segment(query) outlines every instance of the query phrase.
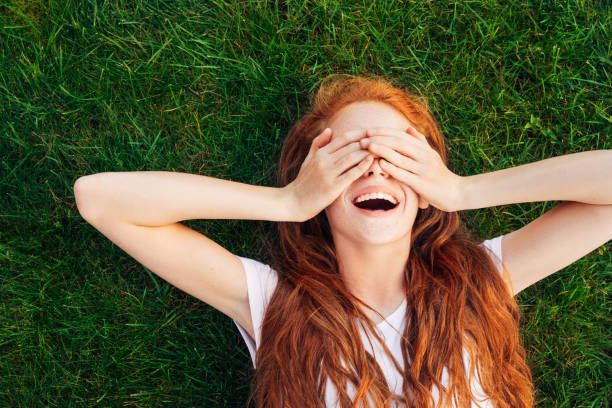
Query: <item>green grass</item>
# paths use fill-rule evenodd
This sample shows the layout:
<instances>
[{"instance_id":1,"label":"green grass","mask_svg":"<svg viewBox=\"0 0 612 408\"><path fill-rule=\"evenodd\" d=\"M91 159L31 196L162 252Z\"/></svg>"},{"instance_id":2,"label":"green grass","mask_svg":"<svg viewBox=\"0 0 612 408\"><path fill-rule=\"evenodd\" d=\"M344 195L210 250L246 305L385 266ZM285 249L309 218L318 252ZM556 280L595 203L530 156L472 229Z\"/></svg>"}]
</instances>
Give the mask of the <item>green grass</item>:
<instances>
[{"instance_id":1,"label":"green grass","mask_svg":"<svg viewBox=\"0 0 612 408\"><path fill-rule=\"evenodd\" d=\"M163 170L195 173L258 185L273 185L282 138L307 107L308 95L330 73L391 76L428 99L451 149L450 166L459 176L488 172L565 154L611 147L611 8L602 1L493 1L429 2L367 1L267 2L243 1L119 1L0 0L0 249L0 407L160 406L243 407L248 393L250 361L246 347L230 319L149 272L80 217L71 188L79 176L107 171ZM608 407L611 399L610 326L612 257L609 243L519 294L523 314L522 330L537 390L538 407ZM273 234L273 223L235 220L193 220L185 222L235 253L267 262L259 234ZM559 203L540 201L461 212L470 230L484 239L516 230Z\"/></svg>"}]
</instances>

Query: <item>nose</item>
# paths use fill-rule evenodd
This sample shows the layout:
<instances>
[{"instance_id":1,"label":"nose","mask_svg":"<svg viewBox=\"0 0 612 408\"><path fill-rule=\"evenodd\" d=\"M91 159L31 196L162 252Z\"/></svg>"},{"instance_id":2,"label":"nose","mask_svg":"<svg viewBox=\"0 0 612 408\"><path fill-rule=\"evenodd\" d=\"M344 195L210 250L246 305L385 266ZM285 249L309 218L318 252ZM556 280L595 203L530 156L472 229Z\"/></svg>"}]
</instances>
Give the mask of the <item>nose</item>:
<instances>
[{"instance_id":1,"label":"nose","mask_svg":"<svg viewBox=\"0 0 612 408\"><path fill-rule=\"evenodd\" d=\"M379 157L375 157L370 167L366 173L364 173L364 176L368 176L368 177L374 174L376 174L380 175L384 177L388 177L388 173L383 170L380 165L380 160L382 160L383 159Z\"/></svg>"}]
</instances>

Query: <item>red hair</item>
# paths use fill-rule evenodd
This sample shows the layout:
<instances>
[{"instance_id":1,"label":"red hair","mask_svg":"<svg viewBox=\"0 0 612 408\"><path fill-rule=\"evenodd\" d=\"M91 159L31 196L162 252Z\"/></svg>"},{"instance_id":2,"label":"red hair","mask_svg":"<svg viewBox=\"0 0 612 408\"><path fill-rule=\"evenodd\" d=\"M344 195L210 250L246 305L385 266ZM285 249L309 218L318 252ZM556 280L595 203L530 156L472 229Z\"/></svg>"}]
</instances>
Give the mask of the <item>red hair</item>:
<instances>
[{"instance_id":1,"label":"red hair","mask_svg":"<svg viewBox=\"0 0 612 408\"><path fill-rule=\"evenodd\" d=\"M404 371L377 333L374 324L357 305L363 303L348 291L341 277L329 224L324 211L306 222L278 222L279 237L274 246L271 265L278 273L278 283L267 307L261 329L261 343L256 353L256 367L249 402L255 399L258 408L276 407L281 408L324 407L325 386L327 378L335 385L341 408L368 406L368 399L378 407L390 407L393 400L411 407L432 407L432 386L436 385L441 395L437 407L450 406L452 400L457 407L469 407L471 398L469 385L476 371L483 390L497 408L531 408L534 403L532 378L518 332L519 310L515 299L484 248L463 226L457 212L445 212L431 206L419 210L412 229L410 253L405 269L406 307L406 324L401 343ZM329 119L344 106L357 101L376 101L385 103L402 113L428 141L448 167L443 135L425 100L379 77L369 78L341 75L325 78L311 102L313 107L290 128L282 147L278 176L278 187L284 187L296 178L313 139L329 125ZM391 393L379 365L364 348L357 324L358 318L368 335L378 338L404 379L402 396ZM467 378L462 355L464 348L469 353L472 368ZM345 388L350 381L357 390L353 402ZM449 375L448 387L444 387L440 381L445 365Z\"/></svg>"}]
</instances>

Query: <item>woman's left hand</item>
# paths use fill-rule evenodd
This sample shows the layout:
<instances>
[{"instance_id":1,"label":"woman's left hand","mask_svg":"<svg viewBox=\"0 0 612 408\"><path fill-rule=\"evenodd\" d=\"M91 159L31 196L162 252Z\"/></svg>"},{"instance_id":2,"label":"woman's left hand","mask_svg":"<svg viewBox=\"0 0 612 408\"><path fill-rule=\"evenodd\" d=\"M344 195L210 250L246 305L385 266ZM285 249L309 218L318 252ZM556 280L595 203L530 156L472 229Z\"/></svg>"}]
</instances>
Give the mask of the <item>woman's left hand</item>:
<instances>
[{"instance_id":1,"label":"woman's left hand","mask_svg":"<svg viewBox=\"0 0 612 408\"><path fill-rule=\"evenodd\" d=\"M448 169L436 151L429 146L426 137L410 126L405 133L397 129L381 128L369 129L366 134L366 138L361 139L361 146L373 153L375 157L382 157L379 163L382 169L396 179L411 187L420 197L439 209L446 212L457 211L461 190L462 177L455 174Z\"/></svg>"}]
</instances>

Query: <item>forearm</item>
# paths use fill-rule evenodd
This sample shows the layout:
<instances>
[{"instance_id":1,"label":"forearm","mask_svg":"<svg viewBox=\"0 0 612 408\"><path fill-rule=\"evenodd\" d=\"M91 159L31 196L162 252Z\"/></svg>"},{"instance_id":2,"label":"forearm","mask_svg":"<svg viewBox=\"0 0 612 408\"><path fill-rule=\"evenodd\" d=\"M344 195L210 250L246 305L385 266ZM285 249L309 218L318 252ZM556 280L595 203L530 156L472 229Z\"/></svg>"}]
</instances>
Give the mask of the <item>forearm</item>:
<instances>
[{"instance_id":1,"label":"forearm","mask_svg":"<svg viewBox=\"0 0 612 408\"><path fill-rule=\"evenodd\" d=\"M283 221L298 221L290 204L290 198L283 188L258 186L188 173L157 171L138 171L136 172L109 172L90 175L80 178L75 184L75 196L79 210L84 218L108 217L143 226L160 226L188 219L237 219Z\"/></svg>"},{"instance_id":2,"label":"forearm","mask_svg":"<svg viewBox=\"0 0 612 408\"><path fill-rule=\"evenodd\" d=\"M595 150L559 156L523 165L487 173L479 174L462 178L459 211L517 203L541 201L573 201L594 204L612 204L612 150Z\"/></svg>"}]
</instances>

